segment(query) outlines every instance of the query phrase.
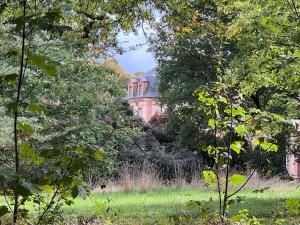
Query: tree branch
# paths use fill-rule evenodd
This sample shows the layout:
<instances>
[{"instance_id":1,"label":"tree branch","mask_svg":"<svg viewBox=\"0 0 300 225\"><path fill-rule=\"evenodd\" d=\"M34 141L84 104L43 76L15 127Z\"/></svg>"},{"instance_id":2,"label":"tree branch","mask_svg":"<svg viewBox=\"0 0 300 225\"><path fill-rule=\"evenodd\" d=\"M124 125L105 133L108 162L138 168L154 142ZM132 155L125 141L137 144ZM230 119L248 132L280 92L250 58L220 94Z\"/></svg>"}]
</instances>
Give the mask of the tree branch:
<instances>
[{"instance_id":1,"label":"tree branch","mask_svg":"<svg viewBox=\"0 0 300 225\"><path fill-rule=\"evenodd\" d=\"M18 81L17 88L16 107L14 114L14 141L15 161L15 171L17 175L19 171L19 158L18 139L17 126L19 114L20 95L21 95L22 82L25 75L24 72L24 66L25 48L26 28L26 0L23 0L23 18L22 39L22 47L20 61L20 67ZM18 182L19 182L17 178L15 182L14 199L13 222L13 224L16 224L18 220L19 208L19 203L18 201L19 197L19 193L16 189Z\"/></svg>"},{"instance_id":2,"label":"tree branch","mask_svg":"<svg viewBox=\"0 0 300 225\"><path fill-rule=\"evenodd\" d=\"M44 217L50 208L51 208L54 201L54 200L58 194L59 191L63 183L63 178L68 174L69 170L69 168L68 167L71 166L72 162L72 159L69 164L66 169L66 171L62 174L61 181L58 185L54 193L53 193L52 197L43 213L42 214L39 218L37 223L35 224L37 225L41 224L42 221Z\"/></svg>"},{"instance_id":3,"label":"tree branch","mask_svg":"<svg viewBox=\"0 0 300 225\"><path fill-rule=\"evenodd\" d=\"M287 0L288 3L294 12L297 18L299 24L300 22L300 18L299 14L297 10L297 7L294 1L295 0L291 0L291 4L289 1L290 0Z\"/></svg>"},{"instance_id":4,"label":"tree branch","mask_svg":"<svg viewBox=\"0 0 300 225\"><path fill-rule=\"evenodd\" d=\"M86 12L82 11L81 12L80 10L76 12L83 15L86 17L92 21L90 21L85 25L84 25L83 30L84 34L83 32L82 38L90 38L90 33L96 20L98 21L102 21L108 18L108 17L103 15L99 16L95 16Z\"/></svg>"},{"instance_id":5,"label":"tree branch","mask_svg":"<svg viewBox=\"0 0 300 225\"><path fill-rule=\"evenodd\" d=\"M249 181L254 174L255 170L254 169L243 185L233 193L229 195L228 195L227 199L231 198L232 197L238 193L238 192L242 190Z\"/></svg>"},{"instance_id":6,"label":"tree branch","mask_svg":"<svg viewBox=\"0 0 300 225\"><path fill-rule=\"evenodd\" d=\"M61 132L54 133L53 135L49 135L40 140L40 143L47 143L56 139L64 137L68 135L72 132L78 131L79 130L87 126L82 125L80 126L76 126L72 127L65 131L60 133Z\"/></svg>"}]
</instances>

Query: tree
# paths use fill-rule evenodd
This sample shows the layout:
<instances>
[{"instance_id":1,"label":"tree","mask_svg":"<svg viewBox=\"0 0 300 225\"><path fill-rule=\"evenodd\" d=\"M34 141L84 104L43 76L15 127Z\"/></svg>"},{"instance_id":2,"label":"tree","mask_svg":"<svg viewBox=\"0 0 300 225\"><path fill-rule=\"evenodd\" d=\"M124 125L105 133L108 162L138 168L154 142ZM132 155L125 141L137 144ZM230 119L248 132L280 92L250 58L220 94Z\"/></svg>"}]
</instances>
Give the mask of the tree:
<instances>
[{"instance_id":1,"label":"tree","mask_svg":"<svg viewBox=\"0 0 300 225\"><path fill-rule=\"evenodd\" d=\"M103 64L108 67L115 71L116 75L123 80L127 81L133 76L130 74L126 73L126 72L123 68L117 61L118 60L112 59L106 59Z\"/></svg>"},{"instance_id":2,"label":"tree","mask_svg":"<svg viewBox=\"0 0 300 225\"><path fill-rule=\"evenodd\" d=\"M191 147L199 146L208 139L205 130L206 126L205 116L200 112L196 110L198 103L193 95L194 91L200 86L211 86L218 76L223 77L225 83L229 84L238 89L248 106L284 116L287 120L299 117L298 75L297 71L299 64L297 56L298 42L298 34L297 11L292 7L294 2L278 1L274 5L272 1L263 2L257 1L201 1L197 3L187 1L180 4L167 4L168 8L162 18L162 22L157 25L158 36L153 43L153 49L159 62L158 71L161 81L160 85L161 101L169 107L167 112L169 120L167 126L169 132L173 134L180 143ZM272 169L276 173L285 173L285 150L288 144L286 134L290 132L283 121L272 128L281 150L276 154L272 152L268 153L256 152L255 156L242 153L234 163L242 168L249 164L259 168L263 172Z\"/></svg>"},{"instance_id":3,"label":"tree","mask_svg":"<svg viewBox=\"0 0 300 225\"><path fill-rule=\"evenodd\" d=\"M284 117L286 122L292 119L299 119L300 105L299 96L300 92L299 59L299 4L295 1L289 0L287 1L263 1L244 1L235 4L239 11L238 15L233 21L230 27L231 33L228 33L229 37L237 41L237 46L239 50L232 61L227 78L233 80L234 84L243 94L249 100L249 106L272 113L277 113ZM291 149L288 142L290 134L296 131L282 120L281 124L269 129L272 131L280 145L280 150L277 154L272 153L268 155L271 162L267 168L267 164L260 155L256 165L265 168L264 171L270 169L275 170L281 167L284 172L285 166L286 148Z\"/></svg>"},{"instance_id":4,"label":"tree","mask_svg":"<svg viewBox=\"0 0 300 225\"><path fill-rule=\"evenodd\" d=\"M247 1L241 4L239 16L233 22L231 28L232 32L230 36L237 40L239 51L231 63L232 66L231 71L234 77L236 85L248 96L252 98L252 104L259 109L266 109L279 112L289 118L299 118L299 54L299 20L298 7L293 0L287 1L276 1L275 5L273 1L267 1L263 2L257 1L253 1L250 5Z\"/></svg>"},{"instance_id":5,"label":"tree","mask_svg":"<svg viewBox=\"0 0 300 225\"><path fill-rule=\"evenodd\" d=\"M227 225L227 212L232 203L239 202L239 197L233 199L243 188L251 178L255 171L253 170L248 178L240 174L235 173L231 176L231 161L243 151L270 151L277 152L278 147L273 141L271 134L268 129L268 123L275 124L281 116L276 114L271 114L255 109L245 108L245 103L238 92L225 83L220 78L220 82L216 82L214 86L200 89L198 93L198 99L201 105L198 109L204 112L207 118L209 128L206 130L214 136L212 140L207 142L206 146L202 146L202 151L206 151L212 159L213 163L208 169L203 171L203 176L208 185L217 187L219 195L219 210L220 222ZM230 192L229 188L229 184L236 188Z\"/></svg>"},{"instance_id":6,"label":"tree","mask_svg":"<svg viewBox=\"0 0 300 225\"><path fill-rule=\"evenodd\" d=\"M228 65L234 51L234 43L227 43L227 39L225 35L228 25L234 16L233 13L225 13L220 10L217 1L183 1L179 3L171 2L166 3L166 9L160 22L157 26L157 35L152 43L152 47L158 61L158 72L160 79L160 99L168 108L167 112L169 120L168 127L168 131L174 134L177 140L185 145L194 147L199 144L201 138L204 134L200 128L204 128L206 123L201 112L196 110L198 102L193 94L199 87L208 85L215 80L219 74L224 74L224 71Z\"/></svg>"},{"instance_id":7,"label":"tree","mask_svg":"<svg viewBox=\"0 0 300 225\"><path fill-rule=\"evenodd\" d=\"M29 1L3 1L0 6L1 36L1 65L3 65L1 72L1 106L6 106L5 114L13 118L14 168L10 165L0 174L1 190L9 204L0 208L2 216L11 212L14 224L28 215L28 211L23 205L31 199L37 205L39 210L35 224L54 223L63 203L72 204L71 199L88 192L80 174L86 167L88 161L94 159L103 160L105 155L102 149L95 149L95 139L90 140L83 147L70 138L68 143L63 143L60 138L72 133L89 137L85 129L83 134L78 131L82 128L80 123L87 122L91 132L92 119L99 119L87 108L94 107L94 113L105 112L119 90L116 86L116 81L109 81L108 73L103 70L88 66L87 59L98 56L111 48L117 48L116 34L121 30L128 31L134 29L142 17L150 20L150 15L144 1L139 2L115 1L111 2L85 1ZM92 133L104 136L109 128L117 129L122 123L126 125L126 120L120 115L113 115L121 109L114 110L110 109L111 117L106 119L102 117ZM86 79L90 86L83 88L80 80L70 81L70 72L85 72L93 73L93 80L99 85L105 85L112 89L108 90L95 85ZM90 92L83 96L79 92L80 88L85 91L98 91L99 98L94 99ZM62 115L53 109L62 109L73 115ZM99 72L107 78L100 80L94 72ZM95 107L95 101L103 102L102 108ZM35 171L37 176L31 177L29 171ZM88 113L91 117L83 118L83 112ZM75 107L80 103L86 103L81 105L80 111ZM103 147L106 143L101 144L96 140L98 147ZM114 104L116 108L121 108L123 104ZM79 90L73 89L68 85L75 85ZM50 90L54 90L56 96L50 94ZM7 197L12 198L12 205ZM60 55L62 49L67 50ZM69 96L77 94L73 99ZM121 128L118 136L123 132ZM104 132L99 133L97 128ZM115 116L118 121L114 122Z\"/></svg>"}]
</instances>

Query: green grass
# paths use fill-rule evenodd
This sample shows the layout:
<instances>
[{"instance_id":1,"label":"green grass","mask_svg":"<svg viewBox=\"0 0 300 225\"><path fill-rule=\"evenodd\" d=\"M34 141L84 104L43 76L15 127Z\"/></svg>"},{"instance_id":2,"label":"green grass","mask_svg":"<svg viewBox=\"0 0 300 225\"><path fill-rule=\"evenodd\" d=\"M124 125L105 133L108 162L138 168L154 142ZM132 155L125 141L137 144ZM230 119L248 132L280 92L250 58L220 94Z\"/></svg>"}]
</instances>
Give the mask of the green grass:
<instances>
[{"instance_id":1,"label":"green grass","mask_svg":"<svg viewBox=\"0 0 300 225\"><path fill-rule=\"evenodd\" d=\"M217 211L217 192L213 191L196 188L181 188L177 189L164 189L155 191L143 192L125 192L103 193L93 193L90 197L85 200L81 199L77 199L74 205L65 208L65 212L68 217L90 217L94 215L106 218L116 217L123 219L137 218L140 220L150 220L154 218L166 218L172 215L184 213L190 210L186 206L188 201L193 200L203 201L212 198L211 208ZM251 190L245 190L238 195L245 197L241 203L232 206L228 212L232 215L236 214L241 209L248 208L251 214L260 218L270 218L274 215L274 211L281 209L283 202L282 200L288 198L300 198L300 191L294 187L291 187L284 190L279 190L275 188L266 191L262 193L255 193ZM103 206L106 201L105 209ZM97 211L97 205L99 209Z\"/></svg>"},{"instance_id":2,"label":"green grass","mask_svg":"<svg viewBox=\"0 0 300 225\"><path fill-rule=\"evenodd\" d=\"M70 219L99 217L107 221L111 221L111 224L140 224L171 224L169 220L169 216L183 214L189 212L194 213L199 212L199 209L194 209L194 211L187 207L187 203L191 200L205 201L211 198L210 209L218 211L217 191L197 188L165 188L156 191L140 192L137 191L131 192L92 193L87 199L76 199L73 205L64 207L64 211L65 217ZM283 205L283 199L293 198L300 199L300 190L294 186L283 188L272 188L262 193L255 193L251 190L245 190L240 192L239 196L244 196L243 201L236 205L233 205L229 210L229 215L234 215L241 209L247 208L251 214L257 217L266 219L270 221L274 216L276 211L282 211ZM271 222L268 224L274 224Z\"/></svg>"}]
</instances>

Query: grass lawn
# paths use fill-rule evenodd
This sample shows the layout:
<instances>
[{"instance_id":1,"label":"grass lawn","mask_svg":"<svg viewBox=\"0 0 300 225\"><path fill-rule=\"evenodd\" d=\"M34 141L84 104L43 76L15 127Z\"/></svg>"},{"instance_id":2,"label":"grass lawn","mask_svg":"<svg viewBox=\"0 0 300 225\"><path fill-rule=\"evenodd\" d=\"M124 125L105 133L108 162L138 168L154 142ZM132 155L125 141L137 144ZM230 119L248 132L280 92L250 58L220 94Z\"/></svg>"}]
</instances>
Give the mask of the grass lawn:
<instances>
[{"instance_id":1,"label":"grass lawn","mask_svg":"<svg viewBox=\"0 0 300 225\"><path fill-rule=\"evenodd\" d=\"M88 199L77 199L74 205L65 208L66 216L73 218L99 216L106 219L111 219L113 224L156 224L155 221L159 221L164 218L165 219L172 215L188 212L187 202L191 200L197 200L202 201L212 198L211 208L217 211L217 192L198 188L189 188L167 189L160 189L162 190L143 192L123 192L101 193L93 193ZM283 205L283 199L290 198L300 198L300 189L294 187L276 188L272 188L262 193L255 193L251 190L245 190L238 195L246 197L236 206L232 206L228 212L232 215L236 214L238 210L246 208L249 209L251 215L261 218L268 218L269 221L278 210L282 209ZM139 221L134 223L129 221Z\"/></svg>"}]
</instances>

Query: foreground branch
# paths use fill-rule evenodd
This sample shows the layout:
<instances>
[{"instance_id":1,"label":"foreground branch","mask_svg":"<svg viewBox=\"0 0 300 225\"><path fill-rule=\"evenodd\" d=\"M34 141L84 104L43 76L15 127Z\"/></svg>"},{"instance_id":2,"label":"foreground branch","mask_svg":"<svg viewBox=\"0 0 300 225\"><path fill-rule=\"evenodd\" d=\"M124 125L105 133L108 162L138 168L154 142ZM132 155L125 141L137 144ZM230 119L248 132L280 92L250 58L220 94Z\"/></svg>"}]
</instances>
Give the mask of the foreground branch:
<instances>
[{"instance_id":1,"label":"foreground branch","mask_svg":"<svg viewBox=\"0 0 300 225\"><path fill-rule=\"evenodd\" d=\"M232 197L242 190L249 181L254 174L255 170L254 169L243 185L233 193L227 196L227 200L228 199Z\"/></svg>"},{"instance_id":2,"label":"foreground branch","mask_svg":"<svg viewBox=\"0 0 300 225\"><path fill-rule=\"evenodd\" d=\"M14 142L15 162L15 171L17 175L19 171L19 156L18 141L17 126L19 114L19 108L21 91L22 85L22 81L24 77L24 62L25 50L26 26L25 22L26 16L26 0L23 0L23 18L22 39L22 50L20 60L20 67L18 79L17 89L17 93L16 102L15 101L16 106L14 114ZM13 224L16 224L18 219L19 209L19 200L18 202L19 197L19 193L16 189L18 183L18 179L17 178L15 184L14 197L14 201L13 220Z\"/></svg>"}]
</instances>

